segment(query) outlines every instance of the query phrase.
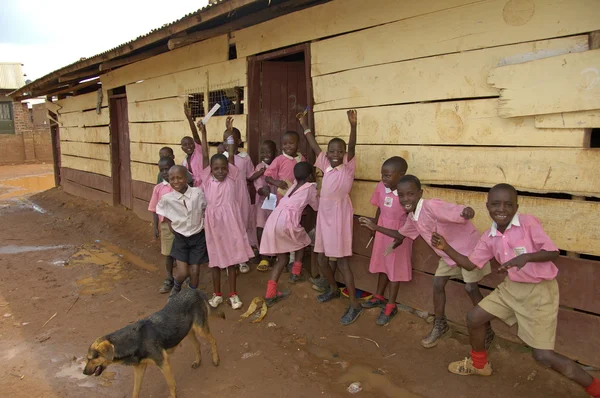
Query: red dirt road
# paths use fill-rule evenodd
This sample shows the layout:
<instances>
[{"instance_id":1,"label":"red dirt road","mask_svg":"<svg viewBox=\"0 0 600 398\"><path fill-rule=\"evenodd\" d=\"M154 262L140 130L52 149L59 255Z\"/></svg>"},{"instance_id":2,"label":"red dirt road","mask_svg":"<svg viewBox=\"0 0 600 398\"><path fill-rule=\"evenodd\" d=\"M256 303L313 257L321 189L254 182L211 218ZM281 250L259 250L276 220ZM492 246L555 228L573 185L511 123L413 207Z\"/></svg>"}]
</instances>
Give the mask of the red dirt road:
<instances>
[{"instance_id":1,"label":"red dirt road","mask_svg":"<svg viewBox=\"0 0 600 398\"><path fill-rule=\"evenodd\" d=\"M158 242L153 239L150 225L140 220L129 211L75 198L57 188L28 198L46 212L33 211L31 202L0 198L0 242L0 387L1 395L8 397L131 397L132 369L117 365L110 366L99 378L83 376L81 372L87 348L95 339L162 308L167 296L156 294L163 277ZM185 341L171 357L180 397L333 397L350 396L346 389L351 382L361 382L363 389L356 397L514 397L543 398L586 397L582 389L558 375L537 365L526 348L498 339L490 355L496 372L490 378L462 377L449 374L446 369L448 362L466 357L469 350L466 337L457 333L431 350L422 349L419 342L431 326L414 315L402 313L384 329L375 325L376 309L366 313L354 324L343 328L338 321L347 303L343 299L319 305L309 284L292 286L293 296L270 309L265 319L257 324L239 320L240 313L224 306L227 320L211 318L211 328L219 346L221 365L215 369L210 362L208 343L203 343L203 363L197 370L190 367L193 357L190 344ZM263 295L267 275L254 271L238 279L240 295L247 307L253 297ZM142 388L142 397L167 397L168 389L158 369L149 367ZM1 179L14 174L0 169L0 194L10 191ZM210 276L203 271L200 288L210 291ZM366 337L378 343L352 338L347 335Z\"/></svg>"}]
</instances>

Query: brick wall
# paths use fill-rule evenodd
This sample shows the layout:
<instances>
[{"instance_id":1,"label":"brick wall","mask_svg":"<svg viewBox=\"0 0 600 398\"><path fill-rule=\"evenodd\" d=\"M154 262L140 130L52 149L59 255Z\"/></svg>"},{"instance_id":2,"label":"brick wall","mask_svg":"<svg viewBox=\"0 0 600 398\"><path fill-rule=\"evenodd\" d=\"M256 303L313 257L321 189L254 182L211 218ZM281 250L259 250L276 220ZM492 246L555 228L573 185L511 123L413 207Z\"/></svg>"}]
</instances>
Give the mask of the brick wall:
<instances>
[{"instance_id":1,"label":"brick wall","mask_svg":"<svg viewBox=\"0 0 600 398\"><path fill-rule=\"evenodd\" d=\"M45 126L35 126L32 121L31 114L26 103L13 102L14 123L15 127L15 134L0 134L0 151L3 155L0 159L0 163L15 163L39 161L52 162L52 146L51 141L50 128Z\"/></svg>"}]
</instances>

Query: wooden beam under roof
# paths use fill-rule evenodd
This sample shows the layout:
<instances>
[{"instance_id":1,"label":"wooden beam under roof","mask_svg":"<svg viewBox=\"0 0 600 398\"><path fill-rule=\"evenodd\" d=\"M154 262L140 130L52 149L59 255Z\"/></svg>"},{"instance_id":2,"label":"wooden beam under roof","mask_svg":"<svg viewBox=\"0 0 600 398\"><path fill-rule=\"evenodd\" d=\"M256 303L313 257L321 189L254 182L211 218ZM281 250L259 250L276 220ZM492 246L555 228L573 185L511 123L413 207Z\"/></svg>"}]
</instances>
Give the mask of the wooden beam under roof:
<instances>
[{"instance_id":1,"label":"wooden beam under roof","mask_svg":"<svg viewBox=\"0 0 600 398\"><path fill-rule=\"evenodd\" d=\"M223 1L204 10L185 17L171 25L156 30L144 36L113 49L67 66L53 72L41 78L10 93L12 97L25 99L32 97L31 92L37 92L43 94L48 94L46 92L49 81L54 80L65 74L72 73L96 65L109 61L115 58L129 54L137 50L157 42L168 38L202 23L209 21L223 15L226 15L235 10L252 4L262 2L266 3L266 0L223 0Z\"/></svg>"},{"instance_id":2,"label":"wooden beam under roof","mask_svg":"<svg viewBox=\"0 0 600 398\"><path fill-rule=\"evenodd\" d=\"M93 68L88 68L71 73L62 75L58 77L58 83L68 83L77 80L81 81L85 79L97 76L99 74L99 70L97 66L91 67Z\"/></svg>"},{"instance_id":3,"label":"wooden beam under roof","mask_svg":"<svg viewBox=\"0 0 600 398\"><path fill-rule=\"evenodd\" d=\"M55 91L51 91L45 94L47 95L58 95L70 93L74 91L80 90L87 87L100 84L100 80L96 78L92 80L84 82L79 84L71 85L65 88L60 88ZM34 91L32 94L34 96L38 96L43 94L38 94Z\"/></svg>"},{"instance_id":4,"label":"wooden beam under roof","mask_svg":"<svg viewBox=\"0 0 600 398\"><path fill-rule=\"evenodd\" d=\"M121 58L114 59L110 61L100 64L99 69L101 72L105 72L115 68L139 61L158 55L169 50L166 45L161 45L161 46L153 48L144 52L133 55L131 55Z\"/></svg>"},{"instance_id":5,"label":"wooden beam under roof","mask_svg":"<svg viewBox=\"0 0 600 398\"><path fill-rule=\"evenodd\" d=\"M182 37L177 37L171 38L168 42L168 46L169 50L173 50L185 46L216 36L251 26L255 24L293 12L303 8L307 4L324 2L316 0L294 0L273 6L243 17L213 28L190 33Z\"/></svg>"}]
</instances>

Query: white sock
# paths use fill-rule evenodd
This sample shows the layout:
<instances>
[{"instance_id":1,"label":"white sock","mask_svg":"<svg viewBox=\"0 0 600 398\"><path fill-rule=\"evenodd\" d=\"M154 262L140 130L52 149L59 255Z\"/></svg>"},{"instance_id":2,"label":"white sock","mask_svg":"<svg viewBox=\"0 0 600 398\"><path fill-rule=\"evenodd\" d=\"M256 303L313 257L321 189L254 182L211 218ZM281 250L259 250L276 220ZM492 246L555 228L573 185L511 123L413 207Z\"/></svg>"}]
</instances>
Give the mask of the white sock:
<instances>
[{"instance_id":1,"label":"white sock","mask_svg":"<svg viewBox=\"0 0 600 398\"><path fill-rule=\"evenodd\" d=\"M295 252L290 252L290 263L293 263L295 260Z\"/></svg>"}]
</instances>

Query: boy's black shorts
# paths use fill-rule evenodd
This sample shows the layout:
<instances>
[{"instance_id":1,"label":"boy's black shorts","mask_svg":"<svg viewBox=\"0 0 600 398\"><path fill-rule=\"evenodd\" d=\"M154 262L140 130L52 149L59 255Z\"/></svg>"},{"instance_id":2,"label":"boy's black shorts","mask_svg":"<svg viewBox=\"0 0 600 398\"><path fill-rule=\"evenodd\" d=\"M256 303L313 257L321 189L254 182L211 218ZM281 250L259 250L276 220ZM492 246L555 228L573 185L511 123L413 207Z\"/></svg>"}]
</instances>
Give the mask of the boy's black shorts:
<instances>
[{"instance_id":1,"label":"boy's black shorts","mask_svg":"<svg viewBox=\"0 0 600 398\"><path fill-rule=\"evenodd\" d=\"M209 262L209 259L206 245L205 232L204 230L194 235L186 237L173 230L174 239L170 255L175 259L190 264L204 264Z\"/></svg>"}]
</instances>

